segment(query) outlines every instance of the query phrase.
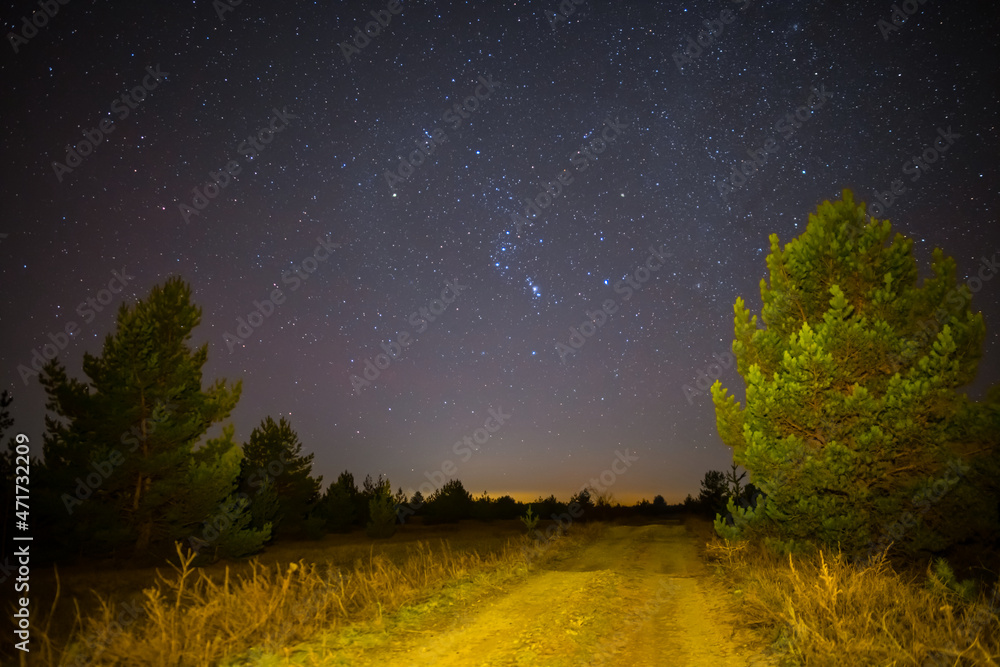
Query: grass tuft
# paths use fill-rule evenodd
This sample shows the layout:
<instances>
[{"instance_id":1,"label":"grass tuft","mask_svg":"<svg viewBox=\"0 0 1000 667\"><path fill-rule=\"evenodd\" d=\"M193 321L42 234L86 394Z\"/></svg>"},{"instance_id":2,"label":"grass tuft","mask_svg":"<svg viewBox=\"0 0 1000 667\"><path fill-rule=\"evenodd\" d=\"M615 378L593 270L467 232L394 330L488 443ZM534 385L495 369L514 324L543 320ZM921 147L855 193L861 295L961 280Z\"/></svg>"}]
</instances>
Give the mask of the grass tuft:
<instances>
[{"instance_id":1,"label":"grass tuft","mask_svg":"<svg viewBox=\"0 0 1000 667\"><path fill-rule=\"evenodd\" d=\"M852 564L843 555L815 554L781 557L762 546L716 539L707 549L721 576L734 590L746 625L769 634L776 648L796 664L812 666L867 665L911 665L923 667L997 666L1000 659L1000 625L997 600L971 594L967 582L952 585L950 570L938 562L928 573L928 585L895 572L883 552L865 564Z\"/></svg>"}]
</instances>

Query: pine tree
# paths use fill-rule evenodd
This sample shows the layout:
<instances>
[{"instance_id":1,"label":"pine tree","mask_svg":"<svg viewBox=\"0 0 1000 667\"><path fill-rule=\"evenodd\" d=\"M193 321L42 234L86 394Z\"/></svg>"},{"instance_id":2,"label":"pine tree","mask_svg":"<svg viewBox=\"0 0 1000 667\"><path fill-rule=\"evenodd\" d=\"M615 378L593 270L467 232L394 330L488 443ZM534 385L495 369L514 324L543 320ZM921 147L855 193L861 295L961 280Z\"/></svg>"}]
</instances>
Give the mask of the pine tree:
<instances>
[{"instance_id":1,"label":"pine tree","mask_svg":"<svg viewBox=\"0 0 1000 667\"><path fill-rule=\"evenodd\" d=\"M583 488L578 493L571 497L569 504L571 506L576 505L576 511L579 515L577 522L585 522L592 519L594 507L593 497L594 493L592 489L588 488ZM544 516L547 514L541 514Z\"/></svg>"},{"instance_id":2,"label":"pine tree","mask_svg":"<svg viewBox=\"0 0 1000 667\"><path fill-rule=\"evenodd\" d=\"M666 512L667 506L665 500L663 496L658 494L654 498L652 505L652 511L656 514L661 514Z\"/></svg>"},{"instance_id":3,"label":"pine tree","mask_svg":"<svg viewBox=\"0 0 1000 667\"><path fill-rule=\"evenodd\" d=\"M350 531L356 516L356 498L359 494L352 474L345 470L340 475L336 481L329 486L320 503L319 513L326 521L326 528L333 532L345 533Z\"/></svg>"},{"instance_id":4,"label":"pine tree","mask_svg":"<svg viewBox=\"0 0 1000 667\"><path fill-rule=\"evenodd\" d=\"M371 476L366 479L366 493L369 497L369 520L366 526L366 532L369 537L375 539L383 539L391 537L395 533L397 516L396 507L396 497L392 494L390 481L380 476L371 488L367 483Z\"/></svg>"},{"instance_id":5,"label":"pine tree","mask_svg":"<svg viewBox=\"0 0 1000 667\"><path fill-rule=\"evenodd\" d=\"M191 302L191 288L177 277L155 287L145 301L119 307L115 332L106 337L100 357L84 354L83 369L87 382L68 377L58 358L47 364L40 378L48 396L42 477L46 497L42 500L50 524L71 544L75 542L83 550L107 551L131 543L137 556L149 552L155 544L169 553L175 540L187 540L217 514L234 490L241 454L229 428L221 436L197 446L210 427L227 418L239 399L241 382L228 387L223 379L202 390L202 368L207 360L207 344L193 350L188 343L201 318L201 310Z\"/></svg>"},{"instance_id":6,"label":"pine tree","mask_svg":"<svg viewBox=\"0 0 1000 667\"><path fill-rule=\"evenodd\" d=\"M276 535L297 536L302 534L308 516L319 502L322 477L312 478L311 473L314 454L302 455L302 446L290 423L283 417L276 423L269 415L252 432L249 440L243 447L244 454L240 483L240 490L253 498L266 482L273 482L278 508L273 522Z\"/></svg>"},{"instance_id":7,"label":"pine tree","mask_svg":"<svg viewBox=\"0 0 1000 667\"><path fill-rule=\"evenodd\" d=\"M371 518L370 511L371 505L371 501L379 495L386 481L380 473L376 481L368 473L362 483L362 488L359 494L356 498L356 519L362 526L367 526Z\"/></svg>"},{"instance_id":8,"label":"pine tree","mask_svg":"<svg viewBox=\"0 0 1000 667\"><path fill-rule=\"evenodd\" d=\"M719 513L723 511L726 506L726 502L728 490L726 478L724 472L712 470L707 472L702 481L698 501L704 510L714 517Z\"/></svg>"},{"instance_id":9,"label":"pine tree","mask_svg":"<svg viewBox=\"0 0 1000 667\"><path fill-rule=\"evenodd\" d=\"M460 480L455 479L447 482L439 488L428 498L425 508L425 516L428 523L442 522L447 523L454 523L471 517L473 499Z\"/></svg>"},{"instance_id":10,"label":"pine tree","mask_svg":"<svg viewBox=\"0 0 1000 667\"><path fill-rule=\"evenodd\" d=\"M935 248L930 275L919 284L912 240L897 234L891 242L889 221L865 220L864 210L845 189L841 202L823 202L801 236L781 248L777 235L770 235L769 282L760 281L763 306L758 323L739 297L735 304L735 338L732 348L747 389L744 407L716 381L712 388L720 438L734 450L734 461L749 471L753 485L764 494L755 509L728 508L737 523L732 529L717 521L718 532L730 538L753 533L773 538L786 550L805 542L838 545L859 558L892 540L902 550L941 549L996 517L996 490L987 472L995 467L1000 419L995 403L975 403L956 391L974 378L985 333L982 315L970 310L970 288L956 284L954 261Z\"/></svg>"},{"instance_id":11,"label":"pine tree","mask_svg":"<svg viewBox=\"0 0 1000 667\"><path fill-rule=\"evenodd\" d=\"M186 538L189 547L200 554L200 562L213 562L219 558L237 558L258 552L270 538L272 526L269 522L259 525L252 525L254 508L250 498L235 492L243 456L241 448L235 443L233 425L226 425L220 437L208 440L205 445L193 452L187 484L203 492L191 495L185 504L175 503L164 509L164 518L168 525L186 525L192 517L205 517L197 531Z\"/></svg>"}]
</instances>

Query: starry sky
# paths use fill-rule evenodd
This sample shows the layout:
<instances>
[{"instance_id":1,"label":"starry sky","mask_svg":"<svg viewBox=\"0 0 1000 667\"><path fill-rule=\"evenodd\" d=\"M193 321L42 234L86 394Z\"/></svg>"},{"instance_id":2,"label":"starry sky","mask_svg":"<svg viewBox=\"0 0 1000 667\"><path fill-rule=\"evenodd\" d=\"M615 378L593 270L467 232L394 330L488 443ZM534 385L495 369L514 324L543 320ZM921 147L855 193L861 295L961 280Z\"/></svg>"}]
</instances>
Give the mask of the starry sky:
<instances>
[{"instance_id":1,"label":"starry sky","mask_svg":"<svg viewBox=\"0 0 1000 667\"><path fill-rule=\"evenodd\" d=\"M468 490L526 498L553 493L563 499L625 458L609 490L621 502L660 494L673 503L696 491L706 470L728 468L732 453L718 438L710 395L696 388L700 375L715 374L741 398L742 380L724 360L733 339L732 304L741 295L757 310L770 232L787 242L803 231L809 212L847 187L868 203L898 179L905 186L883 216L910 238L924 268L937 245L955 258L963 282L1000 251L998 183L998 5L984 2L903 2L894 25L892 2L571 0L483 1L187 2L151 9L141 3L73 0L29 25L37 2L6 3L0 240L1 385L13 391L16 427L41 445L45 396L30 368L32 354L76 322L59 358L80 378L83 352L98 353L121 303L132 303L174 274L188 281L204 314L192 342L209 346L204 382L243 379L243 396L231 419L241 442L266 415L288 417L327 483L342 470L387 475L395 488L414 489L450 461ZM968 392L977 397L1000 378L1000 281L985 281L973 298L989 330L979 376ZM731 170L752 153L762 162L743 182Z\"/></svg>"}]
</instances>

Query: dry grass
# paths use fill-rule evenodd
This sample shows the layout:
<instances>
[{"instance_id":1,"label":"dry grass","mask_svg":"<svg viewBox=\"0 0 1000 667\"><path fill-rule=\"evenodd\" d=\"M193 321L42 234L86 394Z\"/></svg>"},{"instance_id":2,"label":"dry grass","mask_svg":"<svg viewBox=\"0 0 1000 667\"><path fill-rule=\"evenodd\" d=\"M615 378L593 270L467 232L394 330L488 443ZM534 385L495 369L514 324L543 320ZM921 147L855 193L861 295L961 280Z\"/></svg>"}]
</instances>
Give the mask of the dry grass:
<instances>
[{"instance_id":1,"label":"dry grass","mask_svg":"<svg viewBox=\"0 0 1000 667\"><path fill-rule=\"evenodd\" d=\"M779 557L758 546L744 542L735 544L716 539L708 548L709 556L716 561L720 574L735 591L745 624L767 633L790 663L813 666L868 665L907 665L927 667L978 665L996 666L1000 655L1000 630L996 600L965 601L932 576L933 587L894 571L883 554L866 565L853 565L840 555L829 556L820 552L813 556Z\"/></svg>"},{"instance_id":2,"label":"dry grass","mask_svg":"<svg viewBox=\"0 0 1000 667\"><path fill-rule=\"evenodd\" d=\"M397 545L386 553L376 553L372 545L350 567L342 568L328 562L265 563L255 559L232 570L229 566L213 571L192 566L193 555L178 545L178 561L167 574L156 571L156 585L143 590L137 618L120 626L116 620L122 610L113 597L97 594L98 606L88 614L82 612L75 599L76 614L68 640L36 631L41 650L32 655L32 664L59 665L212 665L249 651L280 653L312 636L358 622L380 622L382 616L427 599L448 583L489 574L508 574L528 571L521 539L508 540L498 549L491 539L487 550L455 551L444 539L436 549L421 541ZM350 551L358 555L356 543Z\"/></svg>"}]
</instances>

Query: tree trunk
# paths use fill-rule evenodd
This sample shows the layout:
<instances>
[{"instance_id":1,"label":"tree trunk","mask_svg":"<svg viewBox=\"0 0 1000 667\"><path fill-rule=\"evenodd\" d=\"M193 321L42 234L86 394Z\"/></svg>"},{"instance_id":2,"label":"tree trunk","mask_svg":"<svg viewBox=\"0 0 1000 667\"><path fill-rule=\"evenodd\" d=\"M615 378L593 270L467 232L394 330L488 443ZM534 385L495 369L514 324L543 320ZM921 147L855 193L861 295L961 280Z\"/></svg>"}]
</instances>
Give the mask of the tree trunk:
<instances>
[{"instance_id":1,"label":"tree trunk","mask_svg":"<svg viewBox=\"0 0 1000 667\"><path fill-rule=\"evenodd\" d=\"M153 524L152 519L145 519L139 527L137 539L135 547L135 555L140 556L145 555L148 551L151 539Z\"/></svg>"}]
</instances>

